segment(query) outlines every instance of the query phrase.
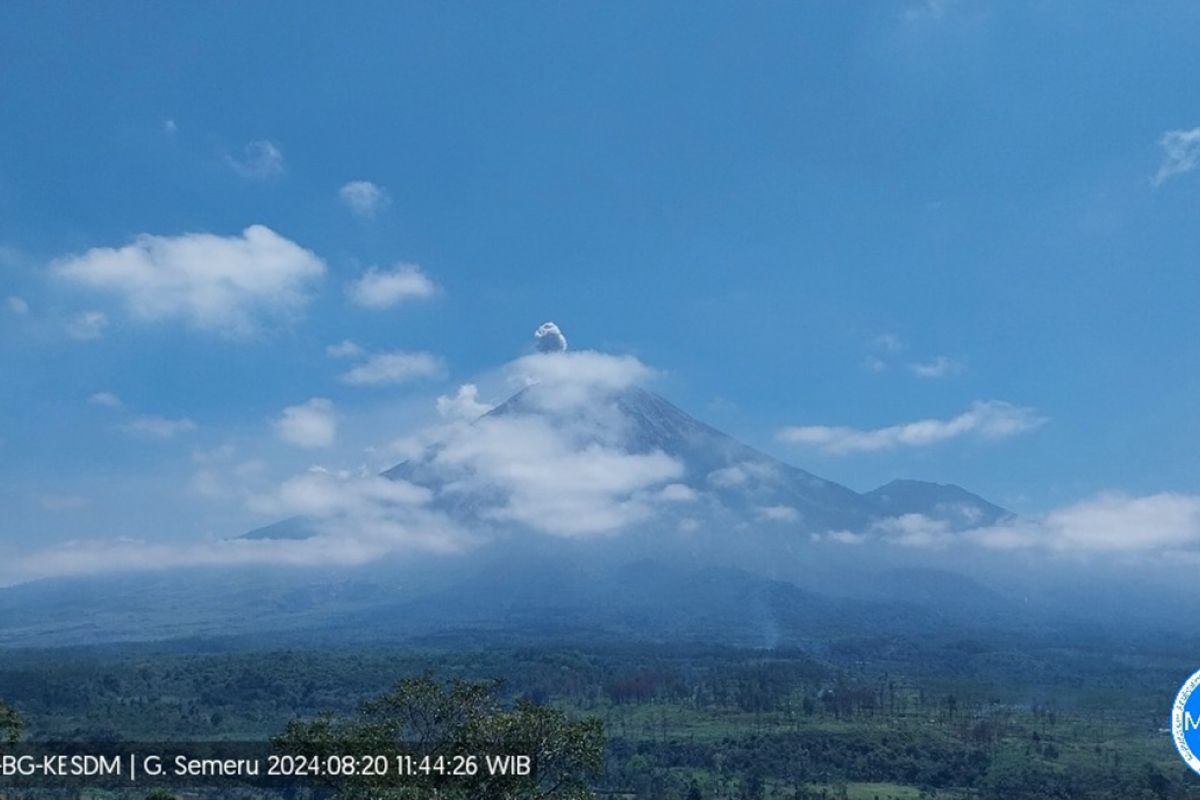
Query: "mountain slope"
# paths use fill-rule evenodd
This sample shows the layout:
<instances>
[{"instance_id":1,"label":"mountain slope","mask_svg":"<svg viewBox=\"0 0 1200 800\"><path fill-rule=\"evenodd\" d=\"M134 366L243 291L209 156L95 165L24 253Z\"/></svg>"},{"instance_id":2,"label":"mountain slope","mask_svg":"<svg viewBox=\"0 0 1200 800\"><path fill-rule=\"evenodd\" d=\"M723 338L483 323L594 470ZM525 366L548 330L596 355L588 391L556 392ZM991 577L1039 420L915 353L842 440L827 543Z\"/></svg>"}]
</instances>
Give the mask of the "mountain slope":
<instances>
[{"instance_id":1,"label":"mountain slope","mask_svg":"<svg viewBox=\"0 0 1200 800\"><path fill-rule=\"evenodd\" d=\"M694 639L766 646L803 643L816 637L895 630L933 630L969 613L971 620L1011 618L1009 600L943 566L937 571L919 571L938 553L894 546L866 547L840 544L820 535L829 531L872 531L884 517L921 514L957 530L1006 518L1008 512L956 486L898 480L864 495L766 455L690 416L657 394L634 387L588 396L585 402L561 403L536 385L520 392L482 417L456 429L457 440L440 443L383 474L428 489L431 508L464 530L480 533L475 546L457 554L397 551L357 567L304 568L265 567L196 568L42 581L0 591L0 644L77 642L229 635L346 638L380 635L401 638L475 630L524 637L578 634L625 638ZM605 470L649 456L672 464L670 472L605 500L646 504L648 511L626 526L579 537L499 514L511 500L502 472L473 472L478 462L455 460L453 451L496 433L496 427L511 435L502 441L518 458L502 467L547 476L532 436L544 436L568 451L567 467L583 465L583 483L597 476L573 456L603 453ZM294 516L250 532L244 539L274 541L280 550L323 533L319 521ZM658 495L672 488L674 500Z\"/></svg>"},{"instance_id":2,"label":"mountain slope","mask_svg":"<svg viewBox=\"0 0 1200 800\"><path fill-rule=\"evenodd\" d=\"M873 503L853 490L772 458L697 420L657 394L637 387L615 393L595 407L573 408L566 412L572 423L613 415L620 420L620 448L639 455L659 451L681 462L684 472L679 482L719 503L720 508L761 523L783 523L806 530L859 529L879 513ZM382 473L389 478L406 480L432 489L451 513L469 513L488 498L455 496L451 500L442 489L443 478L434 467L437 455L436 445L425 457L404 462ZM481 421L522 417L556 418L565 414L545 405L533 386L518 393L483 417Z\"/></svg>"},{"instance_id":3,"label":"mountain slope","mask_svg":"<svg viewBox=\"0 0 1200 800\"><path fill-rule=\"evenodd\" d=\"M898 516L910 514L918 514L947 523L956 529L990 526L1012 517L1012 513L956 485L932 483L912 480L894 480L862 496L869 500L883 516Z\"/></svg>"},{"instance_id":4,"label":"mountain slope","mask_svg":"<svg viewBox=\"0 0 1200 800\"><path fill-rule=\"evenodd\" d=\"M712 527L745 524L816 533L827 531L860 531L882 518L916 514L947 523L954 531L989 525L1013 516L1008 511L955 485L897 479L864 495L767 455L696 419L657 394L637 387L620 390L591 407L573 407L566 412L547 405L534 386L521 391L474 422L521 418L556 419L568 415L571 422L619 419L620 448L630 453L664 453L681 463L684 472L679 481L709 501L700 513ZM400 463L382 473L387 478L407 481L432 490L435 507L466 523L480 523L481 512L499 499L495 486L466 492L450 481L437 462L442 446L435 444L419 457ZM244 539L304 539L318 534L318 527L302 517L293 517L248 532Z\"/></svg>"}]
</instances>

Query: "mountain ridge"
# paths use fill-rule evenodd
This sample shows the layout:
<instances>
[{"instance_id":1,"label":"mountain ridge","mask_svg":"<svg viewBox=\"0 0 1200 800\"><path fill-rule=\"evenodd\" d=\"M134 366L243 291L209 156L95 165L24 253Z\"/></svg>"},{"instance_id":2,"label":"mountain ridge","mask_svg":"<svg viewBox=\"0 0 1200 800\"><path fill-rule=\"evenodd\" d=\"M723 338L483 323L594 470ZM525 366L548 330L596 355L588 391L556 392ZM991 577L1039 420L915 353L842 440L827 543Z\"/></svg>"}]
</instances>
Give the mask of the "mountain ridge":
<instances>
[{"instance_id":1,"label":"mountain ridge","mask_svg":"<svg viewBox=\"0 0 1200 800\"><path fill-rule=\"evenodd\" d=\"M789 646L842 635L937 631L968 621L1008 626L1022 624L1027 612L1003 583L977 579L971 565L939 551L892 544L862 545L889 516L928 513L944 531L984 523L1009 512L954 485L898 480L866 493L858 492L772 457L693 417L655 392L626 388L565 406L536 386L527 388L458 431L469 438L475 428L497 422L518 436L566 425L570 446L584 453L601 451L621 466L627 454L664 454L677 468L657 474L659 482L633 489L654 498L674 486L676 500L663 500L624 529L579 537L498 522L494 511L507 501L502 487L478 486L462 476L473 464L448 459L455 472L447 476L438 444L381 474L425 487L431 507L463 529L480 532L474 547L447 553L397 550L355 566L284 567L288 543L322 534L318 522L295 516L246 533L239 539L276 540L281 562L90 575L43 580L0 590L0 646L263 634L279 638L383 636L406 639L473 631L525 640L573 631L592 636L683 641L694 639L762 647ZM831 539L823 532L861 530L853 545Z\"/></svg>"},{"instance_id":2,"label":"mountain ridge","mask_svg":"<svg viewBox=\"0 0 1200 800\"><path fill-rule=\"evenodd\" d=\"M861 531L885 517L919 513L962 530L975 523L988 524L1013 516L1008 511L956 485L897 479L864 494L766 454L690 415L657 393L638 387L628 387L605 398L627 423L625 447L630 453L662 452L682 462L685 471L681 484L715 497L727 508L765 524L787 524L809 533L833 530ZM438 449L436 443L421 456L398 463L380 474L388 479L407 481L434 491L435 505L454 514L470 516L479 499L459 496L449 501L433 465ZM537 397L538 386L526 387L470 423L523 416L545 416L550 413ZM247 539L304 539L318 534L315 524L295 516L242 534Z\"/></svg>"}]
</instances>

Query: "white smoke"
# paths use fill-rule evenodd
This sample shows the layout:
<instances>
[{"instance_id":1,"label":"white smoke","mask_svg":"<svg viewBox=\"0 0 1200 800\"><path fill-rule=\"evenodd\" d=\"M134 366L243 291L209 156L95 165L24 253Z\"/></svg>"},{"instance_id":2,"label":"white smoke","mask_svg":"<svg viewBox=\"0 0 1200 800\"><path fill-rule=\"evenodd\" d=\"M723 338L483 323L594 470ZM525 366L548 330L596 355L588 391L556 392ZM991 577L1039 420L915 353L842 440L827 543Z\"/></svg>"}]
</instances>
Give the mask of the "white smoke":
<instances>
[{"instance_id":1,"label":"white smoke","mask_svg":"<svg viewBox=\"0 0 1200 800\"><path fill-rule=\"evenodd\" d=\"M538 351L543 353L560 352L567 350L567 339L555 322L549 321L540 326L535 332L535 346Z\"/></svg>"}]
</instances>

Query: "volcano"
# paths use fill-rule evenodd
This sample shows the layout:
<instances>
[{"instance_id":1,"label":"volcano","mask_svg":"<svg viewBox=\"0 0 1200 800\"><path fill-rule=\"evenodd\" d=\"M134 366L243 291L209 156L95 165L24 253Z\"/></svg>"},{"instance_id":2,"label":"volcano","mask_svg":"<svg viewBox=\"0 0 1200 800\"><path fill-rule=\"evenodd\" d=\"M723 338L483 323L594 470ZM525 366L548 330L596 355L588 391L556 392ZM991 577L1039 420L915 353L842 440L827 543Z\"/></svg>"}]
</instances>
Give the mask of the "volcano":
<instances>
[{"instance_id":1,"label":"volcano","mask_svg":"<svg viewBox=\"0 0 1200 800\"><path fill-rule=\"evenodd\" d=\"M665 454L682 467L676 484L706 499L703 511L720 518L711 522L727 526L732 519L812 534L828 531L864 531L885 518L919 514L958 530L990 525L1012 516L1008 511L956 485L901 479L863 494L767 455L695 418L660 395L640 387L629 387L593 400L591 404L559 406L544 387L532 386L524 389L470 424L477 427L495 420L536 419L558 429L568 426L589 432L591 443L612 443L628 454ZM382 473L386 478L405 481L431 490L436 506L468 525L479 523L479 509L487 508L497 489L486 484L465 492L440 466L441 445L434 444L418 457L400 463ZM320 533L315 521L296 516L246 533L248 539L303 539Z\"/></svg>"},{"instance_id":2,"label":"volcano","mask_svg":"<svg viewBox=\"0 0 1200 800\"><path fill-rule=\"evenodd\" d=\"M1015 603L940 560L936 551L893 546L858 546L894 521L919 522L947 536L1009 517L1006 510L957 486L904 480L862 493L778 460L706 424L650 390L628 386L564 397L554 386L530 385L478 418L456 424L413 456L381 474L428 501L421 510L477 537L463 553L392 553L357 565L285 567L287 551L329 534L323 519L298 515L232 539L280 553L280 566L241 564L51 579L0 590L0 643L45 644L222 636L351 639L475 636L695 640L757 646L800 644L824 637L947 630L958 620L1005 619Z\"/></svg>"}]
</instances>

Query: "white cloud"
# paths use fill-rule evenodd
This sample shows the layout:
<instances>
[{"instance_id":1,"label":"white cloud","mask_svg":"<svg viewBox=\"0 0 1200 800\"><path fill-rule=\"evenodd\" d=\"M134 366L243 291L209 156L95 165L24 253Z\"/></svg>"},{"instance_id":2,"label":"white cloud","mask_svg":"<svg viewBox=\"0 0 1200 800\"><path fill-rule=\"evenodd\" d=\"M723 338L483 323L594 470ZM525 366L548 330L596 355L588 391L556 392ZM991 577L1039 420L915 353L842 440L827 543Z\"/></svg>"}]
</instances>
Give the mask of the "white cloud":
<instances>
[{"instance_id":1,"label":"white cloud","mask_svg":"<svg viewBox=\"0 0 1200 800\"><path fill-rule=\"evenodd\" d=\"M435 425L395 438L381 446L369 448L369 452L379 455L384 461L379 468L385 468L400 461L419 460L428 454L429 448L435 446L446 434L446 427ZM448 425L460 425L469 420L452 420Z\"/></svg>"},{"instance_id":2,"label":"white cloud","mask_svg":"<svg viewBox=\"0 0 1200 800\"><path fill-rule=\"evenodd\" d=\"M260 316L290 317L302 311L309 299L308 288L325 273L325 265L319 257L266 227L253 224L240 235L227 237L198 233L169 237L144 234L122 248L94 248L80 255L58 260L51 269L67 282L120 295L133 317L149 321L181 318L198 328L236 337L255 332Z\"/></svg>"},{"instance_id":3,"label":"white cloud","mask_svg":"<svg viewBox=\"0 0 1200 800\"><path fill-rule=\"evenodd\" d=\"M253 458L237 461L237 449L230 443L207 450L195 450L191 458L199 467L188 482L188 490L194 494L211 499L247 498L254 486L261 490L264 477L268 470L267 464L261 460Z\"/></svg>"},{"instance_id":4,"label":"white cloud","mask_svg":"<svg viewBox=\"0 0 1200 800\"><path fill-rule=\"evenodd\" d=\"M105 391L95 393L89 397L88 404L109 408L118 409L124 407L121 399L114 393Z\"/></svg>"},{"instance_id":5,"label":"white cloud","mask_svg":"<svg viewBox=\"0 0 1200 800\"><path fill-rule=\"evenodd\" d=\"M365 503L399 507L425 506L433 499L429 490L404 481L394 481L378 476L364 476L315 468L305 473L286 480L270 495L252 498L251 505L258 512L274 516L295 514L324 518L340 515Z\"/></svg>"},{"instance_id":6,"label":"white cloud","mask_svg":"<svg viewBox=\"0 0 1200 800\"><path fill-rule=\"evenodd\" d=\"M173 419L152 415L137 416L121 426L121 430L138 437L150 439L167 440L172 439L179 435L196 430L197 426L191 419L185 418Z\"/></svg>"},{"instance_id":7,"label":"white cloud","mask_svg":"<svg viewBox=\"0 0 1200 800\"><path fill-rule=\"evenodd\" d=\"M433 457L433 466L453 477L452 487L486 497L499 491L503 499L489 506L482 514L488 518L521 523L543 532L570 537L615 531L648 518L653 513L655 497L647 491L682 476L683 465L661 452L629 453L621 447L596 441L587 425L576 428L570 421L552 422L541 415L510 415L502 417L485 417L473 425L458 430L441 443Z\"/></svg>"},{"instance_id":8,"label":"white cloud","mask_svg":"<svg viewBox=\"0 0 1200 800\"><path fill-rule=\"evenodd\" d=\"M174 135L178 130L178 126L175 120L171 119L166 119L163 123L163 132L168 135Z\"/></svg>"},{"instance_id":9,"label":"white cloud","mask_svg":"<svg viewBox=\"0 0 1200 800\"><path fill-rule=\"evenodd\" d=\"M247 143L239 152L226 154L226 163L240 176L252 179L265 179L282 175L285 171L283 154L277 145L267 140L260 140Z\"/></svg>"},{"instance_id":10,"label":"white cloud","mask_svg":"<svg viewBox=\"0 0 1200 800\"><path fill-rule=\"evenodd\" d=\"M201 469L194 473L188 483L188 490L199 496L212 499L220 499L230 496L230 492L219 473L210 469Z\"/></svg>"},{"instance_id":11,"label":"white cloud","mask_svg":"<svg viewBox=\"0 0 1200 800\"><path fill-rule=\"evenodd\" d=\"M1174 130L1164 133L1160 141L1164 154L1162 163L1153 179L1155 185L1160 186L1167 180L1174 176L1188 173L1200 166L1200 127L1187 130Z\"/></svg>"},{"instance_id":12,"label":"white cloud","mask_svg":"<svg viewBox=\"0 0 1200 800\"><path fill-rule=\"evenodd\" d=\"M676 503L692 502L699 499L699 494L690 487L685 484L679 483L673 483L664 487L658 492L657 497L662 500L669 502Z\"/></svg>"},{"instance_id":13,"label":"white cloud","mask_svg":"<svg viewBox=\"0 0 1200 800\"><path fill-rule=\"evenodd\" d=\"M16 296L8 296L5 301L6 308L12 313L19 316L27 315L30 309L27 301L20 297Z\"/></svg>"},{"instance_id":14,"label":"white cloud","mask_svg":"<svg viewBox=\"0 0 1200 800\"><path fill-rule=\"evenodd\" d=\"M873 532L888 541L902 546L920 548L940 548L953 543L954 535L949 521L937 520L921 514L911 513L885 519L875 524Z\"/></svg>"},{"instance_id":15,"label":"white cloud","mask_svg":"<svg viewBox=\"0 0 1200 800\"><path fill-rule=\"evenodd\" d=\"M372 517L356 518L351 514L328 520L316 520L317 529L330 531L306 540L265 540L231 539L182 543L156 542L126 538L111 540L74 540L0 563L0 577L8 581L60 576L99 574L116 571L149 571L183 567L253 565L310 567L351 566L366 563L389 554L410 554L416 552L453 552L469 546L470 540L436 517L419 524L406 524Z\"/></svg>"},{"instance_id":16,"label":"white cloud","mask_svg":"<svg viewBox=\"0 0 1200 800\"><path fill-rule=\"evenodd\" d=\"M793 523L797 523L801 521L802 515L798 510L792 507L784 505L773 505L757 508L757 515L761 520L774 522Z\"/></svg>"},{"instance_id":17,"label":"white cloud","mask_svg":"<svg viewBox=\"0 0 1200 800\"><path fill-rule=\"evenodd\" d=\"M772 465L765 462L745 461L712 471L707 475L707 479L710 484L719 488L731 488L744 486L751 483L771 482L778 477L777 469Z\"/></svg>"},{"instance_id":18,"label":"white cloud","mask_svg":"<svg viewBox=\"0 0 1200 800\"><path fill-rule=\"evenodd\" d=\"M959 540L949 522L914 513L877 520L864 531L831 531L821 534L814 534L813 538L818 541L824 540L849 545L858 545L870 542L877 542L919 549L944 549Z\"/></svg>"},{"instance_id":19,"label":"white cloud","mask_svg":"<svg viewBox=\"0 0 1200 800\"><path fill-rule=\"evenodd\" d=\"M485 407L470 383L439 403L447 419L410 437L415 465L437 490L361 472L310 471L269 488L253 462L240 463L232 446L192 453L197 470L187 485L192 493L225 501L243 497L249 509L273 520L299 514L309 520L317 534L313 539L282 542L237 540L181 545L138 541L74 542L0 563L0 568L27 578L58 574L182 566L261 563L321 565L363 563L389 554L399 557L412 552L458 552L506 528L575 538L611 534L654 520L662 512L699 499L696 491L680 483L684 466L663 452L638 450L627 439L629 427L618 404L608 402L612 390L649 375L651 371L635 359L585 353L529 356L506 370L513 380L535 380L555 393L561 390L582 404L561 410L532 408L465 422L463 418ZM166 439L196 428L191 421L142 416L124 427L128 432ZM469 532L439 509L461 502L460 512L471 517ZM424 373L441 362L424 359L417 364ZM380 370L389 379L396 376L391 368Z\"/></svg>"},{"instance_id":20,"label":"white cloud","mask_svg":"<svg viewBox=\"0 0 1200 800\"><path fill-rule=\"evenodd\" d=\"M567 339L558 326L552 320L542 324L534 333L536 349L542 353L549 353L565 351L568 346Z\"/></svg>"},{"instance_id":21,"label":"white cloud","mask_svg":"<svg viewBox=\"0 0 1200 800\"><path fill-rule=\"evenodd\" d=\"M1200 497L1174 493L1134 496L1119 492L1107 492L1055 510L1033 520L1018 520L970 533L974 541L986 547L997 549L1034 548L1073 553L1110 553L1159 552L1200 548Z\"/></svg>"},{"instance_id":22,"label":"white cloud","mask_svg":"<svg viewBox=\"0 0 1200 800\"><path fill-rule=\"evenodd\" d=\"M398 443L419 474L435 476L449 501L468 509L481 523L513 523L552 535L585 536L616 532L651 519L663 508L696 499L695 491L677 482L683 471L681 463L659 451L646 451L628 438L631 429L621 405L611 402L613 392L651 374L638 360L587 352L530 355L506 366L509 379L522 385L535 384L503 413L474 418L478 394L468 384L454 398L444 397L438 403L448 422Z\"/></svg>"},{"instance_id":23,"label":"white cloud","mask_svg":"<svg viewBox=\"0 0 1200 800\"><path fill-rule=\"evenodd\" d=\"M876 356L868 356L863 362L863 366L869 371L876 373L881 373L886 371L888 367L887 363L882 359Z\"/></svg>"},{"instance_id":24,"label":"white cloud","mask_svg":"<svg viewBox=\"0 0 1200 800\"><path fill-rule=\"evenodd\" d=\"M887 371L890 366L889 360L906 348L906 343L895 333L882 333L869 340L868 345L873 352L869 353L863 362L863 366L871 372L880 373Z\"/></svg>"},{"instance_id":25,"label":"white cloud","mask_svg":"<svg viewBox=\"0 0 1200 800\"><path fill-rule=\"evenodd\" d=\"M337 359L355 359L363 356L365 352L362 347L349 339L345 339L341 343L327 346L324 350L329 357Z\"/></svg>"},{"instance_id":26,"label":"white cloud","mask_svg":"<svg viewBox=\"0 0 1200 800\"><path fill-rule=\"evenodd\" d=\"M250 507L255 511L274 517L302 516L312 521L322 535L360 549L366 547L381 555L387 552L413 550L451 552L469 545L472 540L443 516L429 507L433 495L429 490L402 480L391 480L377 475L334 471L316 468L286 480L272 493L251 498Z\"/></svg>"},{"instance_id":27,"label":"white cloud","mask_svg":"<svg viewBox=\"0 0 1200 800\"><path fill-rule=\"evenodd\" d=\"M330 400L323 398L313 398L302 404L285 408L278 419L272 421L279 439L303 448L321 448L330 446L336 441L338 423L334 405Z\"/></svg>"},{"instance_id":28,"label":"white cloud","mask_svg":"<svg viewBox=\"0 0 1200 800\"><path fill-rule=\"evenodd\" d=\"M869 537L864 534L860 534L849 531L834 531L822 535L814 534L813 538L817 540L826 539L840 544L853 545L858 545L866 543Z\"/></svg>"},{"instance_id":29,"label":"white cloud","mask_svg":"<svg viewBox=\"0 0 1200 800\"><path fill-rule=\"evenodd\" d=\"M93 310L80 313L67 322L65 329L66 334L71 338L83 341L96 339L102 336L109 323L107 315L102 312Z\"/></svg>"},{"instance_id":30,"label":"white cloud","mask_svg":"<svg viewBox=\"0 0 1200 800\"><path fill-rule=\"evenodd\" d=\"M407 300L428 298L436 292L436 285L422 273L417 265L409 264L400 264L389 270L382 270L372 267L359 279L348 285L346 292L351 301L357 305L374 310L380 310L393 307Z\"/></svg>"},{"instance_id":31,"label":"white cloud","mask_svg":"<svg viewBox=\"0 0 1200 800\"><path fill-rule=\"evenodd\" d=\"M1002 439L1035 429L1046 421L1032 409L1019 407L1001 401L982 401L974 403L968 411L950 419L928 419L869 430L838 426L795 426L782 429L776 436L782 441L813 447L834 455L885 450L901 447L924 447L967 435L986 440Z\"/></svg>"},{"instance_id":32,"label":"white cloud","mask_svg":"<svg viewBox=\"0 0 1200 800\"><path fill-rule=\"evenodd\" d=\"M2 562L7 578L27 580L40 577L136 570L153 570L187 566L254 564L317 566L362 564L389 554L400 556L420 552L452 553L473 545L474 540L429 506L431 492L412 484L359 473L335 472L317 468L288 479L270 491L249 495L248 508L272 518L300 515L309 520L317 535L305 540L263 540L229 539L184 543L152 542L130 539L73 541ZM232 496L217 469L234 455L231 448L219 448L217 452L195 454L210 472L194 478L192 490L225 498ZM248 465L238 465L234 473L242 472Z\"/></svg>"},{"instance_id":33,"label":"white cloud","mask_svg":"<svg viewBox=\"0 0 1200 800\"><path fill-rule=\"evenodd\" d=\"M903 350L906 346L902 339L897 335L893 333L884 333L874 337L871 341L871 345L876 349L888 352L897 352Z\"/></svg>"},{"instance_id":34,"label":"white cloud","mask_svg":"<svg viewBox=\"0 0 1200 800\"><path fill-rule=\"evenodd\" d=\"M938 356L928 361L911 363L907 366L912 374L918 377L928 379L935 379L959 373L964 368L960 362L945 356Z\"/></svg>"},{"instance_id":35,"label":"white cloud","mask_svg":"<svg viewBox=\"0 0 1200 800\"><path fill-rule=\"evenodd\" d=\"M880 519L862 531L833 531L814 535L814 539L855 545L874 542L924 549L942 549L952 546L977 546L993 550L1033 550L1066 555L1159 556L1200 551L1200 496L1172 493L1136 496L1121 492L1104 492L1031 518L1010 518L998 524L956 532L953 521L934 519L918 513Z\"/></svg>"},{"instance_id":36,"label":"white cloud","mask_svg":"<svg viewBox=\"0 0 1200 800\"><path fill-rule=\"evenodd\" d=\"M338 191L339 200L348 208L357 215L368 218L373 217L389 203L389 196L384 188L372 182L363 180L356 180L344 184Z\"/></svg>"},{"instance_id":37,"label":"white cloud","mask_svg":"<svg viewBox=\"0 0 1200 800\"><path fill-rule=\"evenodd\" d=\"M439 377L444 374L445 368L440 358L426 352L389 352L370 355L365 362L354 367L343 374L340 379L349 385L360 386L394 384L420 379Z\"/></svg>"},{"instance_id":38,"label":"white cloud","mask_svg":"<svg viewBox=\"0 0 1200 800\"><path fill-rule=\"evenodd\" d=\"M478 400L478 388L473 384L463 384L453 396L442 395L437 398L436 405L439 414L446 419L473 420L482 416L492 410L493 406Z\"/></svg>"},{"instance_id":39,"label":"white cloud","mask_svg":"<svg viewBox=\"0 0 1200 800\"><path fill-rule=\"evenodd\" d=\"M548 407L567 408L649 381L654 376L654 371L632 356L614 356L593 351L533 353L510 363L505 370L510 383L517 386L543 385L548 391L539 392L536 399Z\"/></svg>"}]
</instances>

